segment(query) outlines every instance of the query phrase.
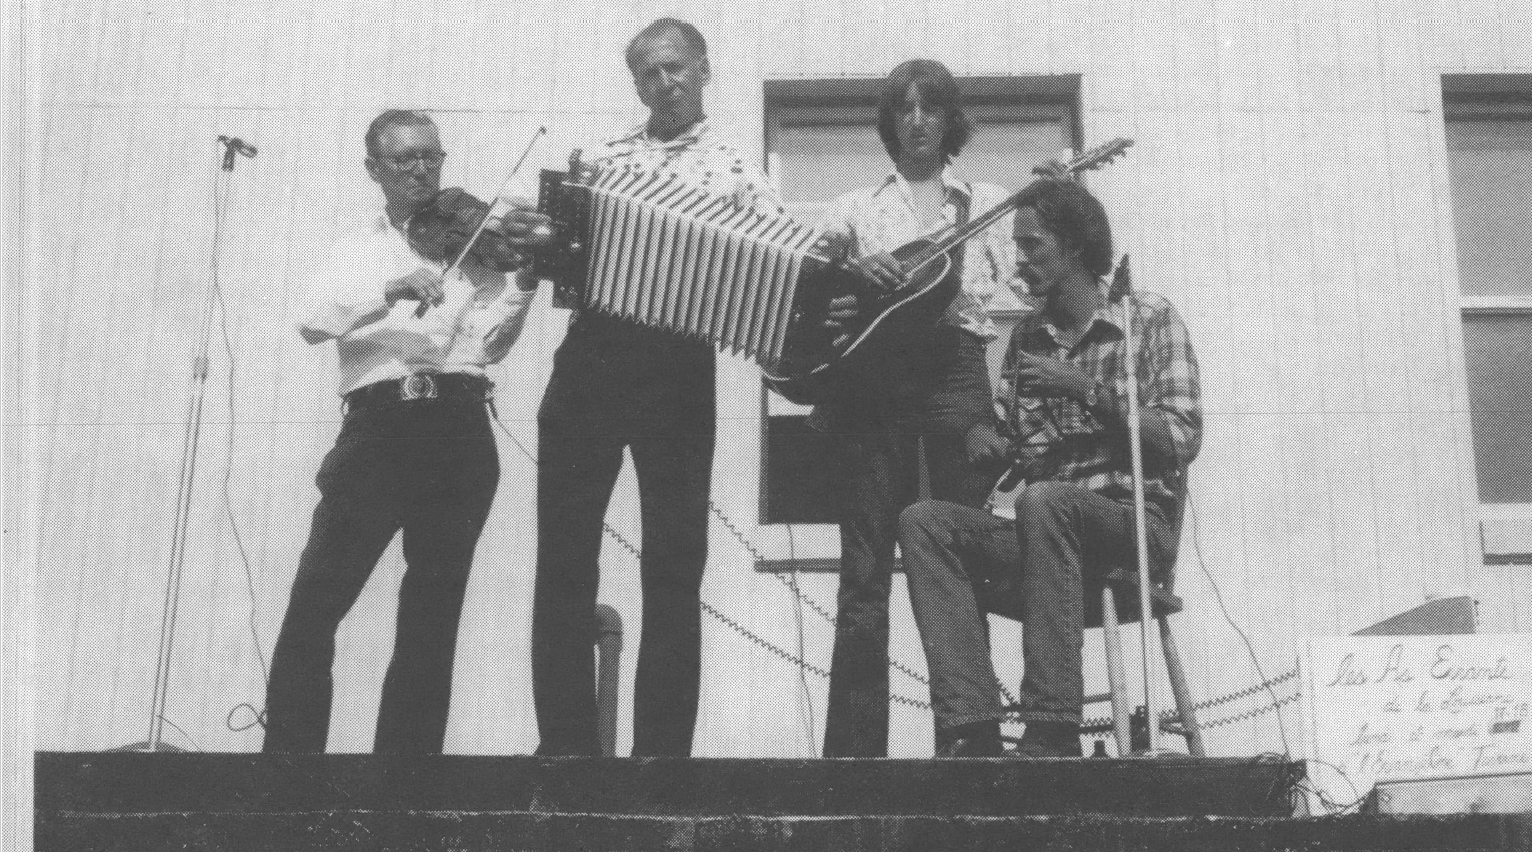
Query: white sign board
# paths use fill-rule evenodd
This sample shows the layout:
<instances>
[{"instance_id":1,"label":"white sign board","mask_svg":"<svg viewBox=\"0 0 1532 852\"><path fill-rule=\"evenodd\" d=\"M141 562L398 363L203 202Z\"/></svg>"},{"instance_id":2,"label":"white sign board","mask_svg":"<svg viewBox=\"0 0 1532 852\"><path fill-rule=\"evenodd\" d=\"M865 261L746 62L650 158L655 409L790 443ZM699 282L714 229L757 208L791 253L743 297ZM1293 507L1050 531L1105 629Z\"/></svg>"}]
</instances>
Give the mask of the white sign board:
<instances>
[{"instance_id":1,"label":"white sign board","mask_svg":"<svg viewBox=\"0 0 1532 852\"><path fill-rule=\"evenodd\" d=\"M1311 637L1302 660L1306 753L1311 790L1310 813L1322 813L1357 801L1381 781L1532 773L1532 633L1440 636Z\"/></svg>"}]
</instances>

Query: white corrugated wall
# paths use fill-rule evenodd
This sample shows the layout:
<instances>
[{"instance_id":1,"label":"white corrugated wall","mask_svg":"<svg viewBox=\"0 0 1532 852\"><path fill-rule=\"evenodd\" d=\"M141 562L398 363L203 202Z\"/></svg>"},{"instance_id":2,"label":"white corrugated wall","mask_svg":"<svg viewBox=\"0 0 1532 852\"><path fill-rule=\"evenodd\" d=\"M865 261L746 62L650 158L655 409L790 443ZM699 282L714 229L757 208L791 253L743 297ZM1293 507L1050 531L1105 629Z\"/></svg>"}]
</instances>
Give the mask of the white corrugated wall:
<instances>
[{"instance_id":1,"label":"white corrugated wall","mask_svg":"<svg viewBox=\"0 0 1532 852\"><path fill-rule=\"evenodd\" d=\"M1204 366L1207 442L1191 476L1199 550L1269 675L1290 668L1299 635L1351 631L1442 594L1479 592L1486 629L1532 629L1532 581L1524 569L1480 569L1438 73L1532 71L1532 13L1525 2L1106 2L991 3L735 2L607 5L599 12L555 2L275 2L229 10L229 4L101 0L26 7L32 65L24 82L32 260L21 345L38 372L14 420L36 430L29 504L36 520L36 747L100 750L146 737L197 303L208 273L216 134L240 135L262 149L234 173L221 269L234 367L231 469L228 361L217 324L167 717L203 750L253 750L260 734L226 729L230 708L262 700L261 671L246 623L252 613L268 656L316 496L311 479L338 426L330 347L305 347L286 316L303 272L376 192L362 168L361 132L377 110L394 106L433 109L450 153L444 180L489 195L537 125L551 130L537 157L557 164L570 147L641 117L619 52L636 28L661 13L693 19L711 40L710 113L759 151L763 79L879 75L909 55L939 57L963 75L1082 73L1082 121L1087 142L1121 134L1138 140L1129 158L1090 179L1107 204L1141 286L1172 297L1188 320ZM501 440L502 488L481 546L462 626L449 751L517 754L536 745L526 657L533 550L533 471L514 444ZM802 755L813 751L795 668L708 619L699 754ZM393 549L341 633L333 750L369 749L402 563ZM748 364L724 361L714 499L751 535L758 495L759 386ZM1199 696L1226 694L1256 679L1242 644L1223 619L1189 538L1181 563L1182 642ZM706 597L742 625L797 652L793 596L715 522ZM542 300L500 375L500 412L510 430L535 453L535 411L564 320ZM638 628L637 575L623 550L608 541L602 597ZM1281 747L1271 716L1214 731L1213 753L1242 754ZM929 753L928 723L917 711L895 708L895 754ZM895 656L924 671L902 592L896 601ZM614 527L638 541L636 502L625 477L610 512ZM808 611L803 650L828 667L829 627ZM231 507L253 568L253 601L221 496L227 468ZM833 606L834 577L809 577L805 592ZM823 724L823 683L809 675L816 723ZM921 686L895 673L899 693L923 698ZM618 748L628 748L626 696ZM622 678L631 685L633 633Z\"/></svg>"}]
</instances>

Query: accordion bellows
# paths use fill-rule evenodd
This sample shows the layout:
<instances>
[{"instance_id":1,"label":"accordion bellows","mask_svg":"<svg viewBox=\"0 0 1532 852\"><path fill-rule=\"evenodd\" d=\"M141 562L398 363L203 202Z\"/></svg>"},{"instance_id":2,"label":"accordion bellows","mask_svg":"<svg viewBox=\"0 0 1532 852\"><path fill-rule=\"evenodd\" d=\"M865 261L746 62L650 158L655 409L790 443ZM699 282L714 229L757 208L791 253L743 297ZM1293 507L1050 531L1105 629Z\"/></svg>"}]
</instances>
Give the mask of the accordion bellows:
<instances>
[{"instance_id":1,"label":"accordion bellows","mask_svg":"<svg viewBox=\"0 0 1532 852\"><path fill-rule=\"evenodd\" d=\"M569 249L554 261L550 276L561 285L563 301L707 341L722 350L753 359L769 372L778 366L792 347L795 327L805 327L805 307L825 301L821 293L803 299L803 281L824 267L824 261L811 254L815 231L786 216L765 215L728 197L705 193L666 173L617 168L604 171L588 183L570 182L562 172L543 173L542 207L554 218Z\"/></svg>"}]
</instances>

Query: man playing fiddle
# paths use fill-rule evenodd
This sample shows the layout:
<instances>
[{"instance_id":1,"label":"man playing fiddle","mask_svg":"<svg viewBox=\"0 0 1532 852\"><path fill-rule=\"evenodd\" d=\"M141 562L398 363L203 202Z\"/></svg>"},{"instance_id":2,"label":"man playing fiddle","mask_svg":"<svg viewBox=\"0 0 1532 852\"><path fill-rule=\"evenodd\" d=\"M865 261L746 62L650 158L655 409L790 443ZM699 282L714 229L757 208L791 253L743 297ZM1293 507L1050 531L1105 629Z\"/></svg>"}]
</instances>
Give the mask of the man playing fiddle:
<instances>
[{"instance_id":1,"label":"man playing fiddle","mask_svg":"<svg viewBox=\"0 0 1532 852\"><path fill-rule=\"evenodd\" d=\"M365 134L366 170L382 191L385 210L372 221L341 238L313 275L297 323L307 343L335 340L345 414L338 441L325 457L316 479L321 494L274 652L268 688L265 752L324 752L328 739L336 629L359 595L383 551L401 529L406 567L400 590L395 647L382 689L374 751L433 754L443 750L459 616L475 547L495 494L499 475L496 447L485 408L493 387L484 370L504 357L520 333L535 283L524 271L511 276L497 270L515 259L470 253L444 278L447 260L429 258L405 236L406 223L436 198L445 157L434 122L423 113L391 109L376 117ZM513 209L498 228L500 256L535 242L536 215Z\"/></svg>"}]
</instances>

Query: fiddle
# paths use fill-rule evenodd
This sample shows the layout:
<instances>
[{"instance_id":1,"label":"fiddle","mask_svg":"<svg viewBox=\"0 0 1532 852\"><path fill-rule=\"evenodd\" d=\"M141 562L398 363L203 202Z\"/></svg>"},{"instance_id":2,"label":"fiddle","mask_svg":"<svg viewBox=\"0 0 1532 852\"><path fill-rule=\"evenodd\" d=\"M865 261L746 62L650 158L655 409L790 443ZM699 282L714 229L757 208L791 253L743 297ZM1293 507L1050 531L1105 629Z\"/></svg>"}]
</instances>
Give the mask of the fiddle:
<instances>
[{"instance_id":1,"label":"fiddle","mask_svg":"<svg viewBox=\"0 0 1532 852\"><path fill-rule=\"evenodd\" d=\"M428 259L447 265L443 275L452 272L470 252L482 264L502 272L509 272L529 264L531 259L521 253L502 231L487 226L496 205L486 203L461 188L451 187L437 191L429 203L411 215L404 228L408 242L415 251ZM546 127L539 127L500 187L500 195L521 167L538 139L546 133ZM533 233L540 238L550 237L552 230L540 225Z\"/></svg>"},{"instance_id":2,"label":"fiddle","mask_svg":"<svg viewBox=\"0 0 1532 852\"><path fill-rule=\"evenodd\" d=\"M405 227L405 233L412 248L423 257L436 262L456 266L464 255L471 255L481 264L501 272L510 272L527 264L529 259L509 243L505 235L483 224L493 207L459 187L440 189L428 204L410 216Z\"/></svg>"}]
</instances>

